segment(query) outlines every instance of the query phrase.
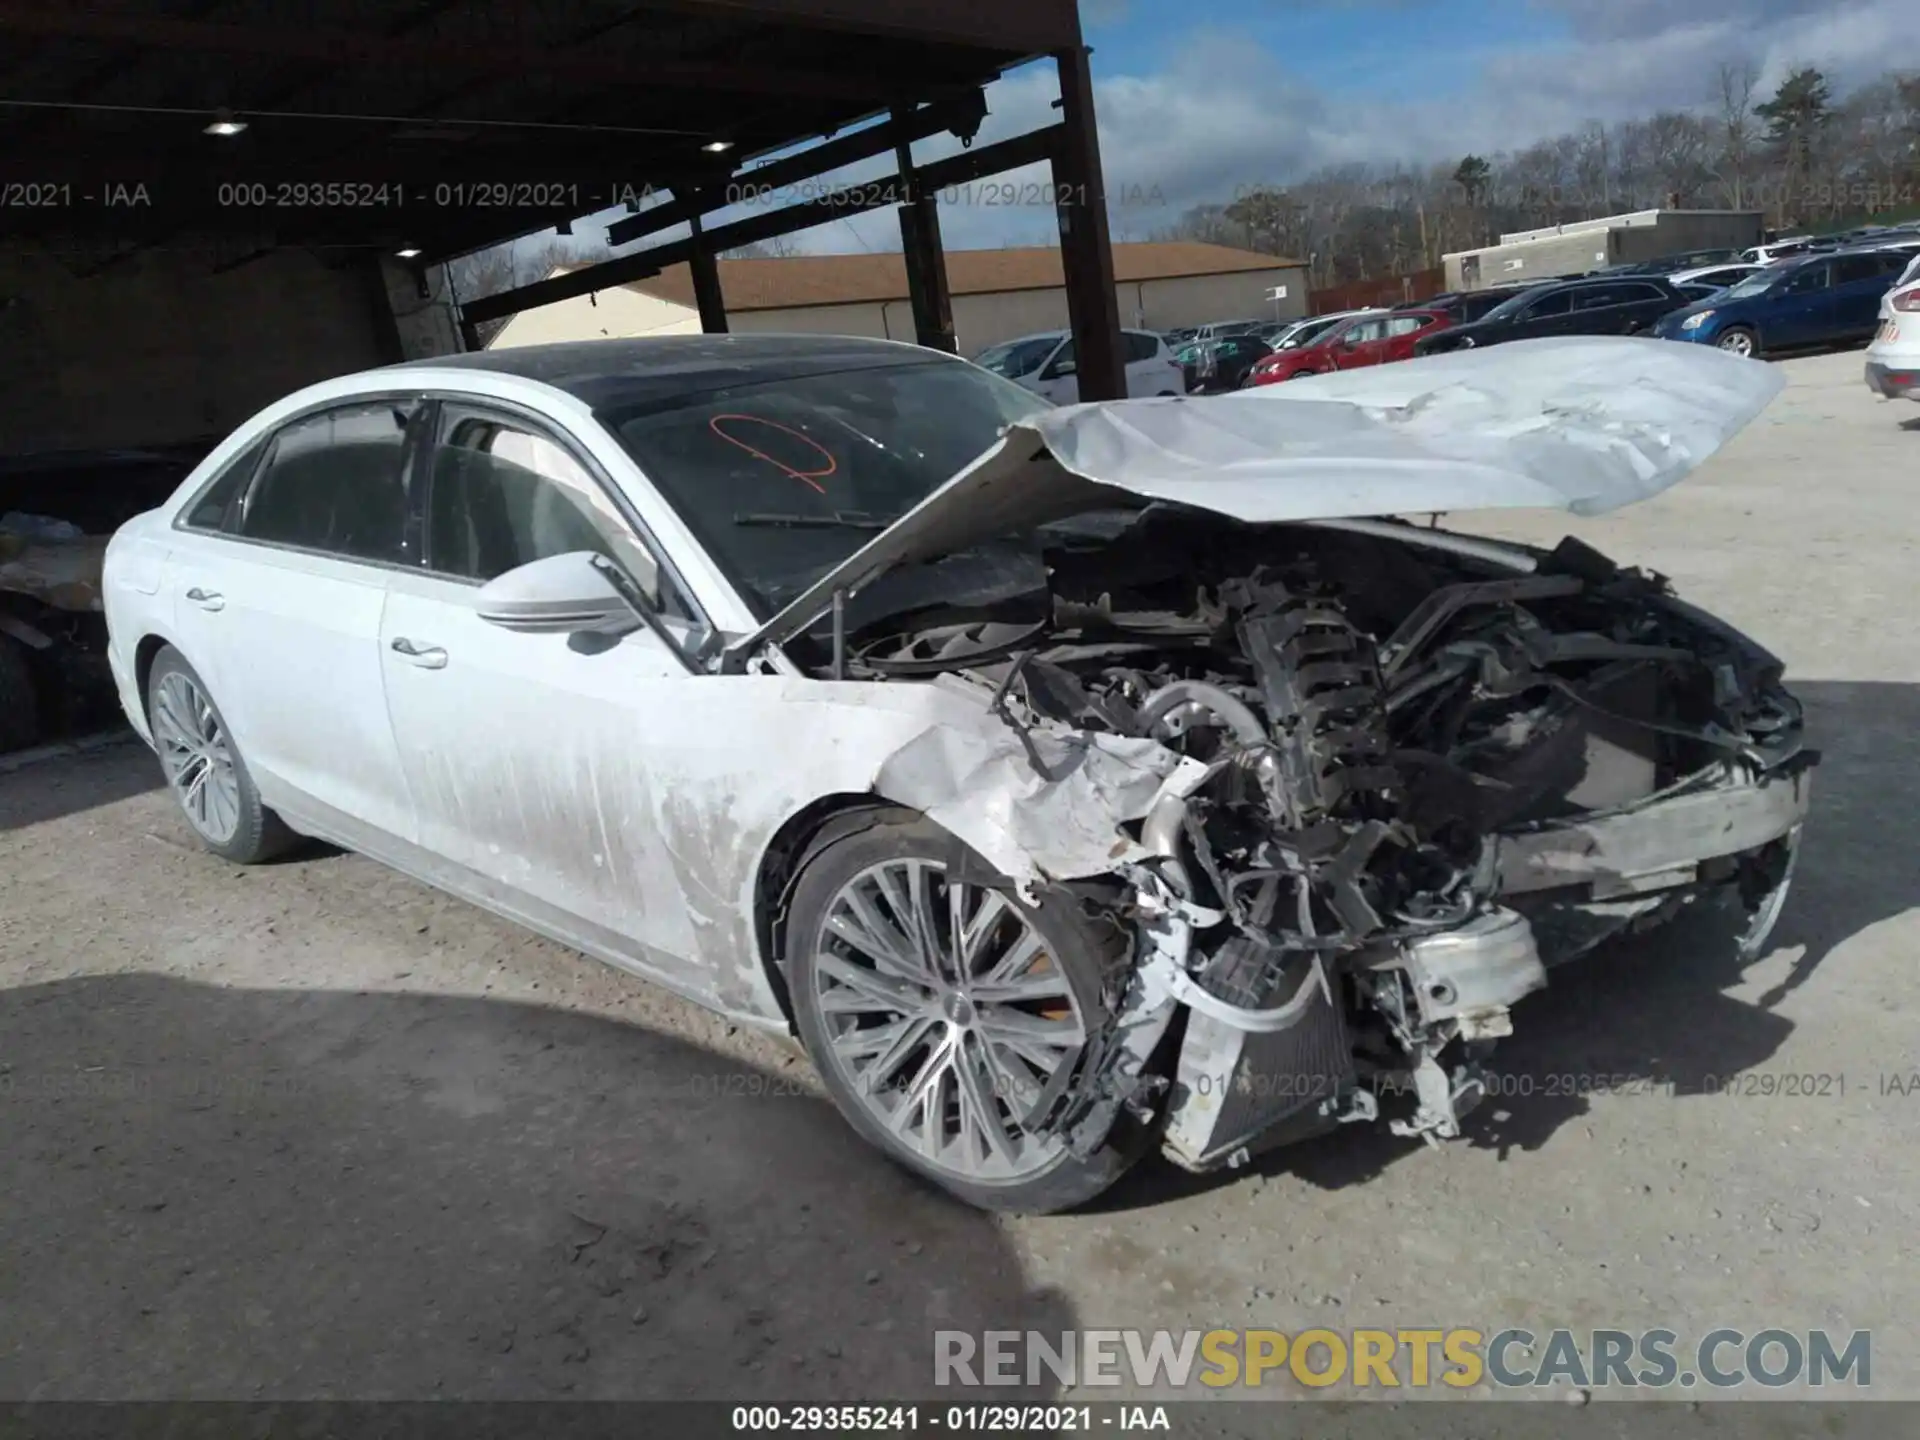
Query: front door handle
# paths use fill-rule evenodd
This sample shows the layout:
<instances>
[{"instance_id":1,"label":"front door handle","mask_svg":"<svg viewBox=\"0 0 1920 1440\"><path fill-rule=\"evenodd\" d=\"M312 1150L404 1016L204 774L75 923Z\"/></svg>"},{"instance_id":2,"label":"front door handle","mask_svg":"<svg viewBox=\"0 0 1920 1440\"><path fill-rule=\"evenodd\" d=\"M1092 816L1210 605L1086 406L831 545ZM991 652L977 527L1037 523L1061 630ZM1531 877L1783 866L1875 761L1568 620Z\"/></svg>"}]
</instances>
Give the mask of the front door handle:
<instances>
[{"instance_id":1,"label":"front door handle","mask_svg":"<svg viewBox=\"0 0 1920 1440\"><path fill-rule=\"evenodd\" d=\"M196 586L185 591L185 598L206 611L218 611L224 608L225 599L220 593L208 591Z\"/></svg>"},{"instance_id":2,"label":"front door handle","mask_svg":"<svg viewBox=\"0 0 1920 1440\"><path fill-rule=\"evenodd\" d=\"M448 663L448 653L444 648L421 645L405 637L397 637L391 643L392 650L420 668L433 669L445 668Z\"/></svg>"}]
</instances>

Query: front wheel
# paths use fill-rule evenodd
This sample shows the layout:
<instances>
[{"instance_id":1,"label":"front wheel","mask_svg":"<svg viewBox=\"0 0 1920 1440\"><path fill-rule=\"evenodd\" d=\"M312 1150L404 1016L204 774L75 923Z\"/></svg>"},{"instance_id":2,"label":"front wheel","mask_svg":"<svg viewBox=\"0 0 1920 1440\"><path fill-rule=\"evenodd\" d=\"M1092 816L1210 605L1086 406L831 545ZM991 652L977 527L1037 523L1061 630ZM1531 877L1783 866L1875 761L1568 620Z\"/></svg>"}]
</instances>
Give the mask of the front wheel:
<instances>
[{"instance_id":1,"label":"front wheel","mask_svg":"<svg viewBox=\"0 0 1920 1440\"><path fill-rule=\"evenodd\" d=\"M810 859L795 888L788 929L787 978L798 1031L838 1108L857 1132L891 1159L980 1209L1047 1214L1086 1203L1118 1180L1140 1152L1119 1130L1082 1158L1058 1134L1031 1130L1026 1120L1081 1062L1090 1035L1103 1013L1101 975L1127 938L1100 926L1069 898L1052 894L1032 908L1010 891L958 878L990 874L992 868L934 823L910 811L890 811L876 823L829 845Z\"/></svg>"},{"instance_id":2,"label":"front wheel","mask_svg":"<svg viewBox=\"0 0 1920 1440\"><path fill-rule=\"evenodd\" d=\"M284 850L294 837L278 816L263 805L237 745L203 681L178 651L167 645L156 655L148 680L148 719L166 780L190 828L207 849L234 863L253 864Z\"/></svg>"},{"instance_id":3,"label":"front wheel","mask_svg":"<svg viewBox=\"0 0 1920 1440\"><path fill-rule=\"evenodd\" d=\"M1723 332L1715 342L1717 347L1727 352L1745 357L1751 357L1756 354L1758 348L1756 337L1752 331L1741 327L1735 327Z\"/></svg>"}]
</instances>

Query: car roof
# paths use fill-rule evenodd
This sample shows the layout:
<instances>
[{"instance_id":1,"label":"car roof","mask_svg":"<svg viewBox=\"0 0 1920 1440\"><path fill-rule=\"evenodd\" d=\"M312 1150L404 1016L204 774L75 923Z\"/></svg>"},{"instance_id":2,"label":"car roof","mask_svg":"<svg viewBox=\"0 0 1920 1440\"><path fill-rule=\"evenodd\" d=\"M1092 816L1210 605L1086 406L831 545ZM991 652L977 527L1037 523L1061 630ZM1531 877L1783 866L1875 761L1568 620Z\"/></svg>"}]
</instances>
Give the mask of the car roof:
<instances>
[{"instance_id":1,"label":"car roof","mask_svg":"<svg viewBox=\"0 0 1920 1440\"><path fill-rule=\"evenodd\" d=\"M716 386L793 378L838 370L945 357L903 342L855 337L819 335L678 335L625 339L602 339L494 349L408 361L385 368L390 372L425 368L486 371L516 376L572 392L605 380L657 379L683 381L710 378Z\"/></svg>"}]
</instances>

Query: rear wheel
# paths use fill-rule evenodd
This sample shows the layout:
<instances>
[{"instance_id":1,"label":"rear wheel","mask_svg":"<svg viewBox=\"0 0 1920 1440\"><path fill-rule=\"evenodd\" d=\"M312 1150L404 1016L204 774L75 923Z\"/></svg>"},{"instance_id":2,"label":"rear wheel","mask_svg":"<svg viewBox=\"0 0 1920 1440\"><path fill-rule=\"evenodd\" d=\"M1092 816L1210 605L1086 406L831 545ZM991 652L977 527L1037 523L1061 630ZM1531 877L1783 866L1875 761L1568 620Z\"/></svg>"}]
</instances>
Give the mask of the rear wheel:
<instances>
[{"instance_id":1,"label":"rear wheel","mask_svg":"<svg viewBox=\"0 0 1920 1440\"><path fill-rule=\"evenodd\" d=\"M1756 354L1758 349L1757 339L1753 331L1743 327L1733 327L1722 333L1715 342L1717 347L1727 352L1746 357L1750 357Z\"/></svg>"},{"instance_id":2,"label":"rear wheel","mask_svg":"<svg viewBox=\"0 0 1920 1440\"><path fill-rule=\"evenodd\" d=\"M1080 1061L1088 1038L1103 1012L1101 975L1124 937L1097 926L1076 904L1059 895L1029 907L1011 892L959 878L992 869L934 823L909 811L893 811L887 819L827 846L809 861L795 888L788 933L788 981L797 1027L835 1103L856 1131L891 1158L978 1208L1049 1213L1085 1203L1112 1185L1138 1155L1116 1132L1084 1158L1056 1133L1038 1133L1023 1122Z\"/></svg>"},{"instance_id":3,"label":"rear wheel","mask_svg":"<svg viewBox=\"0 0 1920 1440\"><path fill-rule=\"evenodd\" d=\"M262 804L244 761L204 682L178 652L168 645L156 656L148 680L148 717L155 744L169 786L190 828L207 849L235 863L254 864L284 850L294 837L281 820Z\"/></svg>"}]
</instances>

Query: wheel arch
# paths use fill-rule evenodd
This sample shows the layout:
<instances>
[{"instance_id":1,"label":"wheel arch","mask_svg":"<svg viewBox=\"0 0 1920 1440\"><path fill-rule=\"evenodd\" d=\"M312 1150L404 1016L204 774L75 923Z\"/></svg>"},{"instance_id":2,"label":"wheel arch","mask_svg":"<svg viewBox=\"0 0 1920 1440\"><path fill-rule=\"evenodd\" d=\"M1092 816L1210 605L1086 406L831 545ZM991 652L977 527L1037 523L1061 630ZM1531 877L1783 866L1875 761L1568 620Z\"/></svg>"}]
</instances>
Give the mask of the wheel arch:
<instances>
[{"instance_id":1,"label":"wheel arch","mask_svg":"<svg viewBox=\"0 0 1920 1440\"><path fill-rule=\"evenodd\" d=\"M178 649L168 637L151 632L142 636L135 647L133 659L133 677L141 710L151 724L149 690L149 681L153 666L161 650L170 647Z\"/></svg>"},{"instance_id":2,"label":"wheel arch","mask_svg":"<svg viewBox=\"0 0 1920 1440\"><path fill-rule=\"evenodd\" d=\"M787 912L796 881L811 858L830 845L907 808L871 792L837 792L814 799L785 820L763 850L756 869L753 892L753 932L760 969L790 1031L794 1030L794 1015L786 978L785 952Z\"/></svg>"}]
</instances>

